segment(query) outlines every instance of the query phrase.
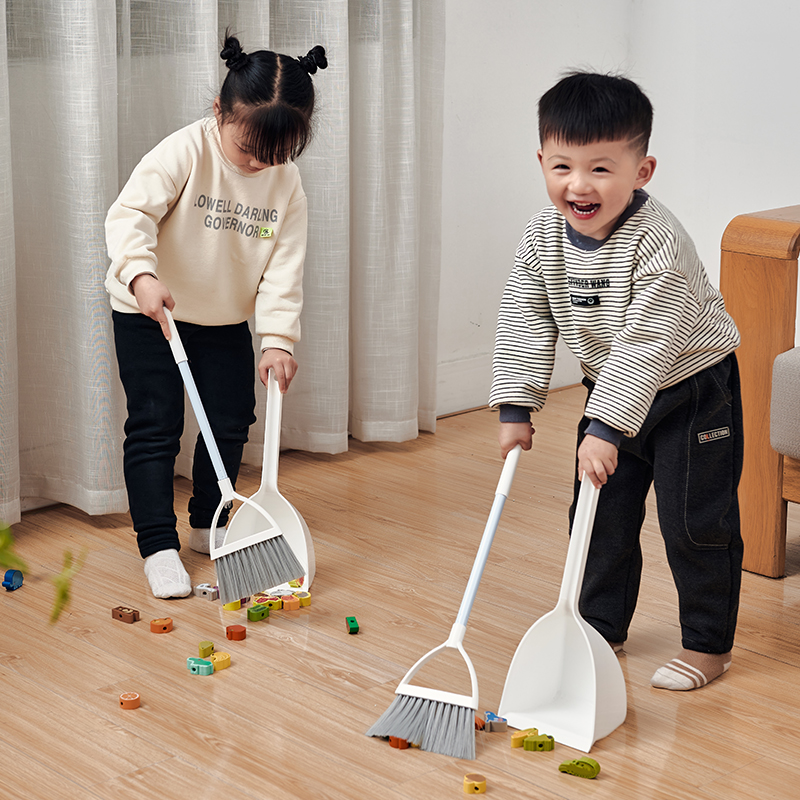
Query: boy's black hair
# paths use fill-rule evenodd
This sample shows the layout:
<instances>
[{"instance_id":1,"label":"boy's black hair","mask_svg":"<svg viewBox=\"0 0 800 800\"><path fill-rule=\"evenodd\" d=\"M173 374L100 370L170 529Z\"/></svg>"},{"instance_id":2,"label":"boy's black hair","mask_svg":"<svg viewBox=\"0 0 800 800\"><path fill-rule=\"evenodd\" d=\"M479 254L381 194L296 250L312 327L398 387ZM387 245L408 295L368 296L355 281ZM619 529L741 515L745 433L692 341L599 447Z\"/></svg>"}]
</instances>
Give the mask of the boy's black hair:
<instances>
[{"instance_id":1,"label":"boy's black hair","mask_svg":"<svg viewBox=\"0 0 800 800\"><path fill-rule=\"evenodd\" d=\"M542 96L538 102L540 144L548 139L559 140L572 145L583 145L603 141L628 140L642 155L646 155L652 126L653 109L649 100L637 84L623 76L576 71L568 74Z\"/></svg>"},{"instance_id":2,"label":"boy's black hair","mask_svg":"<svg viewBox=\"0 0 800 800\"><path fill-rule=\"evenodd\" d=\"M219 94L221 123L233 122L242 125L247 132L245 144L259 162L269 165L281 164L299 157L311 139L311 121L315 100L314 87L310 75L328 66L324 48L317 45L305 56L295 58L262 49L249 54L244 52L238 39L226 30L223 48L220 54L229 70Z\"/></svg>"}]
</instances>

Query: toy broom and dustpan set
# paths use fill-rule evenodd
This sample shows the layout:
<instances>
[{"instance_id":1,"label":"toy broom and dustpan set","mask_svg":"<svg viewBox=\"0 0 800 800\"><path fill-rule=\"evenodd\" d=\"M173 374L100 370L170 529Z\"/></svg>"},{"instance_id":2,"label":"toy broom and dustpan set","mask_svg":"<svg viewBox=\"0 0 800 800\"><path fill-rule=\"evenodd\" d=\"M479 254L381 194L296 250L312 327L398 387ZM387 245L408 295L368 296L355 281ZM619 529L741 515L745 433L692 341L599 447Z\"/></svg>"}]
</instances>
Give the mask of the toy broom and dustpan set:
<instances>
[{"instance_id":1,"label":"toy broom and dustpan set","mask_svg":"<svg viewBox=\"0 0 800 800\"><path fill-rule=\"evenodd\" d=\"M561 743L588 753L594 742L614 731L625 720L627 705L624 677L615 654L599 633L579 616L578 603L599 491L586 478L581 485L557 607L533 624L519 644L508 672L498 713L517 729L539 727ZM270 370L261 486L251 498L236 493L226 473L171 313L165 308L171 334L170 344L219 482L221 498L210 528L210 556L216 563L220 601L226 603L303 578L304 587L310 586L315 570L314 550L309 531L301 516L277 489L277 475L282 397ZM458 758L475 758L474 722L479 700L476 671L463 646L466 627L521 452L518 445L508 454L458 614L447 641L419 659L400 682L393 703L367 732L367 736L400 737L424 749ZM471 695L462 695L411 684L412 676L445 649L454 649L462 656L470 676ZM222 546L215 545L215 532L220 513L236 499L242 503L228 523Z\"/></svg>"}]
</instances>

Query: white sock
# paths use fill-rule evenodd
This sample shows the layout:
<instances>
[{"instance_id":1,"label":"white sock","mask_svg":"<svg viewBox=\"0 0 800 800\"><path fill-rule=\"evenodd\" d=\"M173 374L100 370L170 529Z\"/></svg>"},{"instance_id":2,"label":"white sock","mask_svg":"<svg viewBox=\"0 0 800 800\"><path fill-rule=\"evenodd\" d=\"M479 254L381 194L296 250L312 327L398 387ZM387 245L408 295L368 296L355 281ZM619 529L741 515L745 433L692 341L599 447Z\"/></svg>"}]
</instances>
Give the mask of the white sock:
<instances>
[{"instance_id":1,"label":"white sock","mask_svg":"<svg viewBox=\"0 0 800 800\"><path fill-rule=\"evenodd\" d=\"M689 691L704 686L726 672L731 664L731 654L717 655L700 653L684 649L678 656L657 670L651 679L651 685L657 688L679 691Z\"/></svg>"},{"instance_id":2,"label":"white sock","mask_svg":"<svg viewBox=\"0 0 800 800\"><path fill-rule=\"evenodd\" d=\"M176 549L168 549L153 554L144 559L144 570L154 596L160 598L184 597L192 593L192 588L190 578L183 565Z\"/></svg>"},{"instance_id":3,"label":"white sock","mask_svg":"<svg viewBox=\"0 0 800 800\"><path fill-rule=\"evenodd\" d=\"M210 528L199 529L191 528L189 538L189 547L193 550L200 553L210 554ZM226 533L226 527L218 527L215 531L215 547L221 547Z\"/></svg>"}]
</instances>

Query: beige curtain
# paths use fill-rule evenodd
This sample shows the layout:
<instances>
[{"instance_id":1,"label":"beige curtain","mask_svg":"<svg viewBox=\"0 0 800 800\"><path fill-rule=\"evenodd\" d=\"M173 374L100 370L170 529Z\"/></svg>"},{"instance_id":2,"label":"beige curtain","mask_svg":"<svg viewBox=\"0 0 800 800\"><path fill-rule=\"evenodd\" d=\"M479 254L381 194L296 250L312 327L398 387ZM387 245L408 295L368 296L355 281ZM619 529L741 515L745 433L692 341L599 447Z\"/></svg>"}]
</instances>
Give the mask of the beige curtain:
<instances>
[{"instance_id":1,"label":"beige curtain","mask_svg":"<svg viewBox=\"0 0 800 800\"><path fill-rule=\"evenodd\" d=\"M167 134L208 113L225 70L218 56L221 31L230 24L247 50L266 47L298 56L317 43L327 47L330 68L314 76L318 99L315 142L300 162L310 215L302 341L296 353L301 369L284 404L283 446L330 453L346 451L349 434L362 440L403 441L435 427L436 341L440 239L441 152L444 0L0 0L0 149L0 511L0 520L16 522L23 507L37 498L68 503L95 515L127 508L121 465L125 400L117 378L108 302L102 285L107 266L103 229L105 212L139 158ZM245 459L260 463L261 423L253 428ZM183 456L178 469L188 470L188 456Z\"/></svg>"}]
</instances>

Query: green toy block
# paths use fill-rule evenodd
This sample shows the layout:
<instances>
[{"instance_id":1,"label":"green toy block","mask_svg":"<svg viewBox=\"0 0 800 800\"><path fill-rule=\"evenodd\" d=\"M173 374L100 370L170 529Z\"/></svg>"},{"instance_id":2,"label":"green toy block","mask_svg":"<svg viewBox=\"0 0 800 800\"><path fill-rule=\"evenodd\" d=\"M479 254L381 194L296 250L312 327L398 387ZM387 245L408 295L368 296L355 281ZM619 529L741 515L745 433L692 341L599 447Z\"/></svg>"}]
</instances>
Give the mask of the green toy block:
<instances>
[{"instance_id":1,"label":"green toy block","mask_svg":"<svg viewBox=\"0 0 800 800\"><path fill-rule=\"evenodd\" d=\"M214 671L214 666L212 662L198 657L187 657L187 668L192 674L203 675L211 675Z\"/></svg>"},{"instance_id":2,"label":"green toy block","mask_svg":"<svg viewBox=\"0 0 800 800\"><path fill-rule=\"evenodd\" d=\"M593 759L586 757L582 757L578 759L562 762L559 766L559 771L584 778L593 779L600 773L600 766L598 762Z\"/></svg>"},{"instance_id":3,"label":"green toy block","mask_svg":"<svg viewBox=\"0 0 800 800\"><path fill-rule=\"evenodd\" d=\"M214 644L210 641L206 641L199 642L199 654L200 658L206 658L211 655L212 652L214 652Z\"/></svg>"},{"instance_id":4,"label":"green toy block","mask_svg":"<svg viewBox=\"0 0 800 800\"><path fill-rule=\"evenodd\" d=\"M554 748L554 738L546 734L541 734L539 735L529 736L524 739L523 744L524 750L529 751L552 751Z\"/></svg>"},{"instance_id":5,"label":"green toy block","mask_svg":"<svg viewBox=\"0 0 800 800\"><path fill-rule=\"evenodd\" d=\"M354 616L347 616L346 619L346 623L349 634L357 634L359 631L359 626L357 621Z\"/></svg>"},{"instance_id":6,"label":"green toy block","mask_svg":"<svg viewBox=\"0 0 800 800\"><path fill-rule=\"evenodd\" d=\"M247 617L249 621L259 621L269 617L270 610L266 605L256 604L247 609Z\"/></svg>"}]
</instances>

